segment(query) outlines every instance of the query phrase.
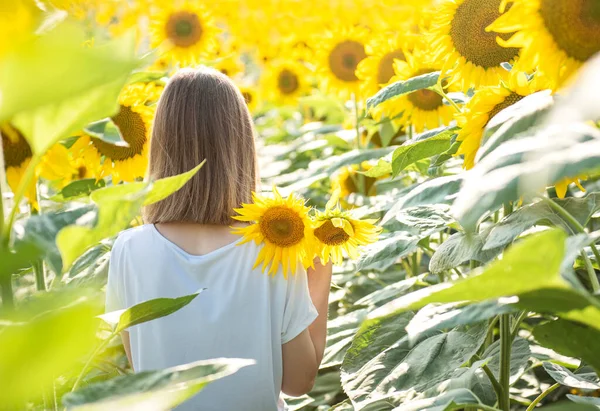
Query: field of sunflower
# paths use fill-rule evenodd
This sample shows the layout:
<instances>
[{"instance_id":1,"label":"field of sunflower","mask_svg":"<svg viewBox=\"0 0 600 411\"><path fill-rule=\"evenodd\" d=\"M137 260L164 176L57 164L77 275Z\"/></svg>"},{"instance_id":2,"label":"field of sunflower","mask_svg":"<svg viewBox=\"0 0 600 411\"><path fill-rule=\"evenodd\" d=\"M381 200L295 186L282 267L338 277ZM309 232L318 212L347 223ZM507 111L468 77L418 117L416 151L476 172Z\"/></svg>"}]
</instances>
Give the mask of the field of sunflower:
<instances>
[{"instance_id":1,"label":"field of sunflower","mask_svg":"<svg viewBox=\"0 0 600 411\"><path fill-rule=\"evenodd\" d=\"M594 0L109 0L0 0L0 297L0 410L167 410L187 400L212 381L235 372L244 364L231 360L208 361L132 375L118 335L128 327L171 314L202 295L148 301L128 309L101 315L111 247L119 231L142 223L140 208L168 197L209 164L203 164L183 174L155 181L145 180L154 111L168 78L181 67L211 66L235 80L254 117L264 190L274 192L238 209L238 219L255 223L239 231L248 239L274 244L258 257L266 274L274 274L281 263L285 275L293 258L309 265L313 254L335 263L329 310L328 343L316 385L307 396L286 399L291 410L566 410L592 410L600 408L600 177L600 1Z\"/></svg>"}]
</instances>

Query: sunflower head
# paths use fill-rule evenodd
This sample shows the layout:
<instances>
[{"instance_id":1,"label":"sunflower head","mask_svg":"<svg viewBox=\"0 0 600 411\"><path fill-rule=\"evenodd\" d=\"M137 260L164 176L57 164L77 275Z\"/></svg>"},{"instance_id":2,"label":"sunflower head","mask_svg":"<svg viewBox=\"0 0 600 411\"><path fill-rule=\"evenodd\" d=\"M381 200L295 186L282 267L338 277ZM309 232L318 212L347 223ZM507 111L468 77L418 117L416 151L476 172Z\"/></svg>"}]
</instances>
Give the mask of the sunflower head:
<instances>
[{"instance_id":1,"label":"sunflower head","mask_svg":"<svg viewBox=\"0 0 600 411\"><path fill-rule=\"evenodd\" d=\"M16 193L27 168L32 157L32 152L31 148L21 132L13 125L7 122L0 123L0 133L4 158L4 165L7 182L13 193ZM38 209L37 197L36 182L34 178L26 189L25 195L34 209Z\"/></svg>"},{"instance_id":2,"label":"sunflower head","mask_svg":"<svg viewBox=\"0 0 600 411\"><path fill-rule=\"evenodd\" d=\"M329 32L324 39L319 39L320 41L317 51L317 72L324 87L336 93L341 97L346 98L352 93L358 93L359 89L360 81L356 74L356 70L360 62L367 57L365 49L367 35L368 33L366 29L358 27L342 28Z\"/></svg>"},{"instance_id":3,"label":"sunflower head","mask_svg":"<svg viewBox=\"0 0 600 411\"><path fill-rule=\"evenodd\" d=\"M381 230L381 228L374 225L375 220L364 220L354 219L349 212L340 210L338 201L341 191L340 187L335 187L332 196L328 203L324 212L316 212L314 227L314 235L317 246L317 254L324 265L331 259L333 263L338 265L342 263L344 253L352 259L358 258L358 247L372 243L376 241Z\"/></svg>"},{"instance_id":4,"label":"sunflower head","mask_svg":"<svg viewBox=\"0 0 600 411\"><path fill-rule=\"evenodd\" d=\"M309 88L306 78L307 74L307 69L301 64L291 60L287 61L274 61L268 65L262 77L262 86L263 94L270 99L283 104L296 104L299 97L306 93Z\"/></svg>"},{"instance_id":5,"label":"sunflower head","mask_svg":"<svg viewBox=\"0 0 600 411\"><path fill-rule=\"evenodd\" d=\"M157 17L152 23L152 47L166 46L171 57L183 65L196 64L199 57L206 57L212 55L217 47L217 38L218 30L209 13L201 7L191 2L186 2L179 7L169 6L163 8Z\"/></svg>"},{"instance_id":6,"label":"sunflower head","mask_svg":"<svg viewBox=\"0 0 600 411\"><path fill-rule=\"evenodd\" d=\"M240 244L254 240L256 244L263 244L255 262L253 269L262 264L263 273L269 265L268 273L274 275L278 272L280 263L285 277L290 273L295 274L297 264L311 265L314 254L314 236L312 232L312 223L308 215L310 209L304 205L304 200L292 194L284 199L274 187L274 197L270 198L253 193L253 204L243 204L241 208L235 209L238 215L232 218L250 224L243 227L236 227L233 232L244 236Z\"/></svg>"},{"instance_id":7,"label":"sunflower head","mask_svg":"<svg viewBox=\"0 0 600 411\"><path fill-rule=\"evenodd\" d=\"M465 91L472 87L499 85L500 81L508 77L508 72L500 64L507 62L513 63L518 56L520 48L514 47L502 47L496 40L498 34L484 30L500 15L500 8L501 0L445 0L440 3L430 31L431 35L430 41L435 46L435 58L449 76L451 83L457 83ZM511 34L503 34L499 37L506 39Z\"/></svg>"},{"instance_id":8,"label":"sunflower head","mask_svg":"<svg viewBox=\"0 0 600 411\"><path fill-rule=\"evenodd\" d=\"M366 161L359 164L355 164L342 168L332 182L334 187L339 186L340 188L340 197L343 198L353 193L357 193L367 196L372 196L376 195L376 186L375 184L378 178L370 177L359 172L363 171L367 171L374 166Z\"/></svg>"},{"instance_id":9,"label":"sunflower head","mask_svg":"<svg viewBox=\"0 0 600 411\"><path fill-rule=\"evenodd\" d=\"M546 76L551 80L554 89L560 88L581 66L600 50L600 3L596 0L519 0L511 3L512 7L506 8L506 12L488 26L486 30L502 34L498 40L499 44L508 48L522 47L521 55L519 62L521 69L534 70ZM506 5L509 1L503 0L502 5Z\"/></svg>"}]
</instances>

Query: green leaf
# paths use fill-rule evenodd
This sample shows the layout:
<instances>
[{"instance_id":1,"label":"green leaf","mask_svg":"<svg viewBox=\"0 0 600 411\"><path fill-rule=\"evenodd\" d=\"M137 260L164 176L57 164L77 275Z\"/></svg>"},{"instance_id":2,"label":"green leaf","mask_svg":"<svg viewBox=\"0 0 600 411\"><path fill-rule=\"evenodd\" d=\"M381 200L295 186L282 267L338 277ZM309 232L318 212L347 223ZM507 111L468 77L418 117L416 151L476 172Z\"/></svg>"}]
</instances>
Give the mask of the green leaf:
<instances>
[{"instance_id":1,"label":"green leaf","mask_svg":"<svg viewBox=\"0 0 600 411\"><path fill-rule=\"evenodd\" d=\"M114 145L125 147L129 146L124 140L119 129L115 124L110 118L106 118L101 120L96 121L88 125L84 130L88 134L93 137Z\"/></svg>"},{"instance_id":2,"label":"green leaf","mask_svg":"<svg viewBox=\"0 0 600 411\"><path fill-rule=\"evenodd\" d=\"M43 395L52 390L54 379L64 374L72 372L92 349L96 341L95 335L97 322L93 317L101 310L97 300L81 294L80 290L76 293L45 293L39 298L30 300L28 303L20 305L18 313L13 317L3 316L11 320L4 321L0 336L0 383L2 387L0 391L0 402L5 409L22 409L26 401L41 401Z\"/></svg>"},{"instance_id":3,"label":"green leaf","mask_svg":"<svg viewBox=\"0 0 600 411\"><path fill-rule=\"evenodd\" d=\"M384 225L398 214L404 208L423 205L440 204L452 204L463 182L463 177L460 175L435 178L418 185L407 194L399 199L393 207L386 213L381 222Z\"/></svg>"},{"instance_id":4,"label":"green leaf","mask_svg":"<svg viewBox=\"0 0 600 411\"><path fill-rule=\"evenodd\" d=\"M487 156L466 174L465 181L454 204L455 215L466 231L474 231L480 219L488 212L496 210L509 201L516 201L520 198L538 194L544 188L568 177L574 177L584 174L593 173L600 169L600 130L587 124L567 124L565 125L555 125L529 132L531 136L505 142L494 151L494 155Z\"/></svg>"},{"instance_id":5,"label":"green leaf","mask_svg":"<svg viewBox=\"0 0 600 411\"><path fill-rule=\"evenodd\" d=\"M0 107L0 119L5 120L10 118L13 123L24 135L35 154L41 155L53 144L60 139L68 137L93 120L111 115L117 111L117 97L130 72L139 63L134 55L135 43L133 35L114 40L106 44L90 48L82 47L85 37L83 29L75 24L63 23L49 32L28 43L13 53L3 57L3 69L0 75L0 89L2 93L2 101Z\"/></svg>"},{"instance_id":6,"label":"green leaf","mask_svg":"<svg viewBox=\"0 0 600 411\"><path fill-rule=\"evenodd\" d=\"M583 359L587 363L593 367L596 371L600 370L600 360L598 353L600 349L600 330L591 328L584 325L562 319L558 319L538 326L533 329L533 335L536 340L546 347L550 348L562 354Z\"/></svg>"},{"instance_id":7,"label":"green leaf","mask_svg":"<svg viewBox=\"0 0 600 411\"><path fill-rule=\"evenodd\" d=\"M378 241L365 247L357 262L357 270L360 271L368 269L380 270L381 271L385 270L395 263L399 259L405 257L416 249L420 238L412 234L405 232L399 232L389 235L382 235Z\"/></svg>"},{"instance_id":8,"label":"green leaf","mask_svg":"<svg viewBox=\"0 0 600 411\"><path fill-rule=\"evenodd\" d=\"M94 178L87 179L83 179L74 181L70 183L61 190L53 200L57 200L64 201L73 199L84 196L88 196L92 192L98 189L105 187L106 183L104 179L97 180Z\"/></svg>"},{"instance_id":9,"label":"green leaf","mask_svg":"<svg viewBox=\"0 0 600 411\"><path fill-rule=\"evenodd\" d=\"M361 173L369 177L378 178L392 173L392 165L390 162L383 159L379 159L377 165L373 166L373 167L366 171Z\"/></svg>"},{"instance_id":10,"label":"green leaf","mask_svg":"<svg viewBox=\"0 0 600 411\"><path fill-rule=\"evenodd\" d=\"M15 228L16 232L23 233L15 238L15 246L20 247L30 244L39 249L51 270L59 276L62 271L62 261L60 253L56 243L56 236L62 229L77 222L81 225L93 223L97 217L97 213L94 206L85 206L61 212L49 212L42 214L32 216L25 220L17 221Z\"/></svg>"},{"instance_id":11,"label":"green leaf","mask_svg":"<svg viewBox=\"0 0 600 411\"><path fill-rule=\"evenodd\" d=\"M561 230L549 230L526 239L508 249L501 260L493 262L480 273L461 280L445 283L422 289L393 301L370 313L370 319L388 315L392 313L418 309L430 303L449 303L463 301L482 301L523 294L541 289L558 288L568 288L568 284L560 277L560 269L565 249L565 243L566 235Z\"/></svg>"},{"instance_id":12,"label":"green leaf","mask_svg":"<svg viewBox=\"0 0 600 411\"><path fill-rule=\"evenodd\" d=\"M600 398L596 397L582 396L570 394L566 394L567 398L579 405L588 405L591 407L584 410L588 410L592 411L597 410L600 406ZM572 409L575 411L579 411L579 408L575 409L572 405L568 405L570 411ZM584 411L583 407L580 411ZM559 411L557 407L557 411ZM567 408L562 408L565 409Z\"/></svg>"},{"instance_id":13,"label":"green leaf","mask_svg":"<svg viewBox=\"0 0 600 411\"><path fill-rule=\"evenodd\" d=\"M0 260L3 262L0 265L0 276L4 277L8 276L9 277L17 273L21 270L31 267L33 263L42 255L43 251L35 244L26 241L25 243L17 244L12 250L5 248L0 249Z\"/></svg>"},{"instance_id":14,"label":"green leaf","mask_svg":"<svg viewBox=\"0 0 600 411\"><path fill-rule=\"evenodd\" d=\"M104 239L115 235L124 228L128 227L133 218L137 216L142 206L152 204L161 200L178 190L198 172L205 162L203 162L188 172L154 181L153 183L137 182L106 187L95 191L90 195L91 200L98 205L98 216L96 225L92 227L69 226L62 229L55 238L63 260L63 271L69 268L78 257L93 245Z\"/></svg>"},{"instance_id":15,"label":"green leaf","mask_svg":"<svg viewBox=\"0 0 600 411\"><path fill-rule=\"evenodd\" d=\"M405 403L394 409L394 411L449 411L459 409L461 405L468 405L475 406L480 403L479 398L474 393L467 389L463 388L458 388L446 392L435 397L415 400Z\"/></svg>"},{"instance_id":16,"label":"green leaf","mask_svg":"<svg viewBox=\"0 0 600 411\"><path fill-rule=\"evenodd\" d=\"M342 386L357 409L363 409L372 403L384 401L388 406L377 409L391 409L403 401L409 393L422 392L435 386L451 376L453 372L474 355L486 337L487 326L483 324L465 329L457 328L445 333L429 334L420 339L414 346L410 343L403 328L411 317L410 313L405 313L372 320L368 320L364 323L347 353L342 366Z\"/></svg>"},{"instance_id":17,"label":"green leaf","mask_svg":"<svg viewBox=\"0 0 600 411\"><path fill-rule=\"evenodd\" d=\"M528 341L522 338L516 338L512 343L510 363L510 380L511 384L515 382L524 371L528 364L531 353ZM489 359L487 365L497 379L499 379L500 361L500 341L497 340L485 350L482 356L483 359Z\"/></svg>"},{"instance_id":18,"label":"green leaf","mask_svg":"<svg viewBox=\"0 0 600 411\"><path fill-rule=\"evenodd\" d=\"M98 317L107 323L115 327L114 333L118 333L132 326L146 322L169 315L179 310L189 304L202 290L193 294L175 298L159 298L146 301L135 305L129 308L122 310L109 312Z\"/></svg>"},{"instance_id":19,"label":"green leaf","mask_svg":"<svg viewBox=\"0 0 600 411\"><path fill-rule=\"evenodd\" d=\"M166 73L159 71L139 71L132 73L128 79L128 84L139 83L146 83L160 81L162 82L162 79L166 77Z\"/></svg>"},{"instance_id":20,"label":"green leaf","mask_svg":"<svg viewBox=\"0 0 600 411\"><path fill-rule=\"evenodd\" d=\"M469 233L459 232L454 234L441 244L435 252L432 257L429 264L429 270L433 273L441 273L456 267L468 261L477 261L481 263L487 263L502 252L502 248L498 248L487 250L483 250L485 235L484 233Z\"/></svg>"},{"instance_id":21,"label":"green leaf","mask_svg":"<svg viewBox=\"0 0 600 411\"><path fill-rule=\"evenodd\" d=\"M336 366L341 364L346 350L351 344L355 334L362 322L366 317L368 309L359 309L338 317L332 320L327 323L327 344L321 364L321 368Z\"/></svg>"},{"instance_id":22,"label":"green leaf","mask_svg":"<svg viewBox=\"0 0 600 411\"><path fill-rule=\"evenodd\" d=\"M204 388L209 383L232 374L244 367L254 364L254 360L232 358L228 359L222 358L211 360L204 360L155 371L145 371L129 375L116 377L110 380L89 385L63 397L63 405L69 410L87 411L96 410L123 410L138 409L169 410L182 403Z\"/></svg>"},{"instance_id":23,"label":"green leaf","mask_svg":"<svg viewBox=\"0 0 600 411\"><path fill-rule=\"evenodd\" d=\"M558 364L547 362L543 362L544 370L557 382L563 385L573 388L585 390L596 390L600 389L600 381L597 374L590 370L590 372L580 372L574 373L570 370Z\"/></svg>"},{"instance_id":24,"label":"green leaf","mask_svg":"<svg viewBox=\"0 0 600 411\"><path fill-rule=\"evenodd\" d=\"M531 129L538 124L545 118L553 104L554 100L549 90L544 90L525 97L520 101L508 107L501 111L489 121L485 128L484 135L492 135L482 145L481 149L477 152L476 162L487 156L503 143Z\"/></svg>"},{"instance_id":25,"label":"green leaf","mask_svg":"<svg viewBox=\"0 0 600 411\"><path fill-rule=\"evenodd\" d=\"M543 202L538 202L521 207L495 225L488 236L485 242L484 250L505 246L514 240L523 232L538 224L558 226L570 231L569 225L553 209ZM600 209L600 193L591 193L585 197L578 198L557 199L556 202L578 220L581 225L586 226L592 215Z\"/></svg>"},{"instance_id":26,"label":"green leaf","mask_svg":"<svg viewBox=\"0 0 600 411\"><path fill-rule=\"evenodd\" d=\"M482 369L483 365L487 364L488 360L475 361L470 367L463 367L456 369L448 381L442 382L439 386L432 389L433 393L445 392L458 389L467 389L473 392L478 399L484 404L492 406L496 403L497 399L495 392L489 378Z\"/></svg>"},{"instance_id":27,"label":"green leaf","mask_svg":"<svg viewBox=\"0 0 600 411\"><path fill-rule=\"evenodd\" d=\"M410 140L395 150L392 159L393 178L395 177L409 165L414 163L422 159L431 157L444 152L450 148L452 139L456 132L457 127L449 127L442 132L429 138L418 140Z\"/></svg>"},{"instance_id":28,"label":"green leaf","mask_svg":"<svg viewBox=\"0 0 600 411\"><path fill-rule=\"evenodd\" d=\"M423 89L427 89L435 86L440 76L440 72L433 72L414 77L405 81L399 81L385 87L372 97L367 100L367 109L370 109L390 99L412 92Z\"/></svg>"},{"instance_id":29,"label":"green leaf","mask_svg":"<svg viewBox=\"0 0 600 411\"><path fill-rule=\"evenodd\" d=\"M407 326L406 329L410 341L415 341L423 334L433 331L453 328L457 326L479 323L497 315L516 312L517 308L510 301L494 300L467 305L463 303L435 304L427 305L418 311Z\"/></svg>"},{"instance_id":30,"label":"green leaf","mask_svg":"<svg viewBox=\"0 0 600 411\"><path fill-rule=\"evenodd\" d=\"M418 282L424 281L426 274L407 278L377 290L361 298L355 302L355 305L364 305L372 307L378 306L382 304L407 293L417 287Z\"/></svg>"},{"instance_id":31,"label":"green leaf","mask_svg":"<svg viewBox=\"0 0 600 411\"><path fill-rule=\"evenodd\" d=\"M146 183L142 183L139 191L121 195L110 195L111 191L101 192L115 188L116 192L118 187L126 187L130 184L108 187L94 191L91 196L98 208L97 220L95 226L91 227L72 225L62 228L56 236L56 244L60 252L63 264L62 271L66 272L78 257L91 247L104 239L114 236L123 229L128 227L139 211L147 195L148 187Z\"/></svg>"}]
</instances>

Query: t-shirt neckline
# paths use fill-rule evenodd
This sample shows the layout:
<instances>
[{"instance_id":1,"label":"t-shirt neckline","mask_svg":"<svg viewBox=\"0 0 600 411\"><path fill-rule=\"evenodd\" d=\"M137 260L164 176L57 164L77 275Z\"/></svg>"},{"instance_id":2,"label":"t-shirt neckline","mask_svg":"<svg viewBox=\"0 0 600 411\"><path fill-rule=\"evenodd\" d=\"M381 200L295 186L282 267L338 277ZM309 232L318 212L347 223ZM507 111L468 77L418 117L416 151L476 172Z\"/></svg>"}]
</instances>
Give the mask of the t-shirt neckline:
<instances>
[{"instance_id":1,"label":"t-shirt neckline","mask_svg":"<svg viewBox=\"0 0 600 411\"><path fill-rule=\"evenodd\" d=\"M155 235L157 237L164 243L168 246L189 259L196 260L204 260L220 254L234 247L241 242L242 238L218 248L208 253L200 255L193 254L189 253L173 242L167 238L156 228L155 224L148 224Z\"/></svg>"}]
</instances>

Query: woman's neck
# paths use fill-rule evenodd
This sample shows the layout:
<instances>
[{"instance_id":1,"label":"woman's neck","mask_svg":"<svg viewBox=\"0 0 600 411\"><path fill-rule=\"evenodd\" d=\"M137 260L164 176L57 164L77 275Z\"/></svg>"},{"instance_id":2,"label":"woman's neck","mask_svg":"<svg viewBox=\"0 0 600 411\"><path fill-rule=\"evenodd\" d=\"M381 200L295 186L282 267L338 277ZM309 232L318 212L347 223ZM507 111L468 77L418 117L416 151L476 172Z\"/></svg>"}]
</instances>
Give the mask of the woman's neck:
<instances>
[{"instance_id":1,"label":"woman's neck","mask_svg":"<svg viewBox=\"0 0 600 411\"><path fill-rule=\"evenodd\" d=\"M231 227L223 225L207 225L194 223L176 222L170 222L168 223L156 223L155 226L159 233L182 249L186 252L193 255L205 255L235 241L239 240L240 236L231 233ZM243 224L236 223L231 226L238 226Z\"/></svg>"}]
</instances>

